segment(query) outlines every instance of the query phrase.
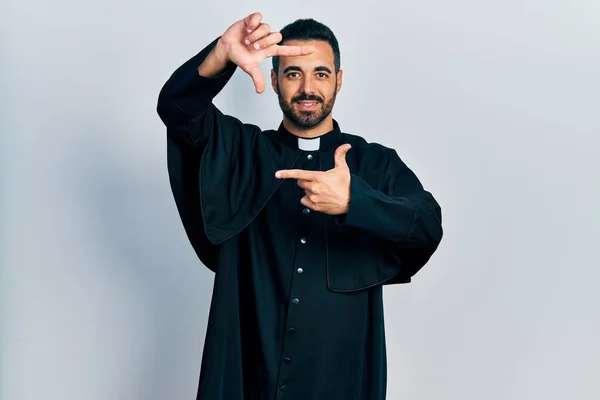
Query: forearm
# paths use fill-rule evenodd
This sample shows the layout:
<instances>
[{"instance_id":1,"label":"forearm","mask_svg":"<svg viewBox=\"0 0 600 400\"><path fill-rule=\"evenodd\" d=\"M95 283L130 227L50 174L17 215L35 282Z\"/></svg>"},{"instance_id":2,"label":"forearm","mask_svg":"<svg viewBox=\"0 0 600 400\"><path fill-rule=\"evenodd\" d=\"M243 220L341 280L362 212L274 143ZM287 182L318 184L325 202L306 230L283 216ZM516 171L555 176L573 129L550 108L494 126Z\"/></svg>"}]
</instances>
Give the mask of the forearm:
<instances>
[{"instance_id":1,"label":"forearm","mask_svg":"<svg viewBox=\"0 0 600 400\"><path fill-rule=\"evenodd\" d=\"M235 64L222 61L216 46L219 39L215 39L212 43L182 65L172 74L162 88L158 98L157 111L161 119L166 126L168 135L186 146L199 147L206 142L212 132L190 129L190 120L194 119L196 125L209 125L200 123L203 118L212 118L211 111L216 111L212 101L225 86L236 70ZM201 75L200 72L205 74L208 76Z\"/></svg>"},{"instance_id":2,"label":"forearm","mask_svg":"<svg viewBox=\"0 0 600 400\"><path fill-rule=\"evenodd\" d=\"M231 63L222 47L221 42L219 37L214 45L211 50L206 57L197 68L199 75L205 77L214 77L223 73Z\"/></svg>"},{"instance_id":3,"label":"forearm","mask_svg":"<svg viewBox=\"0 0 600 400\"><path fill-rule=\"evenodd\" d=\"M426 248L437 247L442 235L441 218L441 210L439 205L430 193L422 189L413 191L402 196L391 196L372 188L362 179L355 175L351 175L351 197L348 213L337 218L338 222L347 227L366 231L400 247Z\"/></svg>"}]
</instances>

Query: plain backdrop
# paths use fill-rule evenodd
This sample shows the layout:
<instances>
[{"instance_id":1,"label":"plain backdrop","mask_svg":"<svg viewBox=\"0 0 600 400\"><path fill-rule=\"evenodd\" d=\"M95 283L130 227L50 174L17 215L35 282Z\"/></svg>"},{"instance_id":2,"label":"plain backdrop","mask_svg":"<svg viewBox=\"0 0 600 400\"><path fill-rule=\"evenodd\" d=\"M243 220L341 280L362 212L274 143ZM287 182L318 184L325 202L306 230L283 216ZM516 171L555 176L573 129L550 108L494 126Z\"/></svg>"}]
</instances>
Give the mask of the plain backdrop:
<instances>
[{"instance_id":1,"label":"plain backdrop","mask_svg":"<svg viewBox=\"0 0 600 400\"><path fill-rule=\"evenodd\" d=\"M275 31L297 18L312 17L332 27L340 42L344 84L333 112L342 129L394 148L442 204L445 235L437 253L409 285L384 288L388 350L388 399L441 400L600 399L600 299L599 290L600 189L598 152L600 128L600 1L540 0L312 1L147 1L3 0L0 6L0 190L0 400L148 400L195 399L213 276L197 259L185 236L168 186L164 128L155 111L159 89L174 70L238 20L258 10ZM249 77L239 70L214 102L225 112L266 129L278 126L282 115L272 90L257 96ZM271 60L261 64L267 80Z\"/></svg>"}]
</instances>

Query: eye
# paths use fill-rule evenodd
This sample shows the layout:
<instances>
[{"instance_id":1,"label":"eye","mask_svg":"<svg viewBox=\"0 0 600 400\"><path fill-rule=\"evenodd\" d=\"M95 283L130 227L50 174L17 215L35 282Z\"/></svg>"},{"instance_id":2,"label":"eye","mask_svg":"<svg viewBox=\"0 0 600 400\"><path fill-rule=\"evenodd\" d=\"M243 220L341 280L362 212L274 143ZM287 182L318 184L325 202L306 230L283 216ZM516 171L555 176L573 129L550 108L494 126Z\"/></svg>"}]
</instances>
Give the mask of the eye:
<instances>
[{"instance_id":1,"label":"eye","mask_svg":"<svg viewBox=\"0 0 600 400\"><path fill-rule=\"evenodd\" d=\"M290 72L292 73L288 73L287 76L289 78L295 78L299 77L299 73L297 72Z\"/></svg>"},{"instance_id":2,"label":"eye","mask_svg":"<svg viewBox=\"0 0 600 400\"><path fill-rule=\"evenodd\" d=\"M318 75L317 76L322 79L324 79L328 78L328 74L321 72L316 74Z\"/></svg>"}]
</instances>

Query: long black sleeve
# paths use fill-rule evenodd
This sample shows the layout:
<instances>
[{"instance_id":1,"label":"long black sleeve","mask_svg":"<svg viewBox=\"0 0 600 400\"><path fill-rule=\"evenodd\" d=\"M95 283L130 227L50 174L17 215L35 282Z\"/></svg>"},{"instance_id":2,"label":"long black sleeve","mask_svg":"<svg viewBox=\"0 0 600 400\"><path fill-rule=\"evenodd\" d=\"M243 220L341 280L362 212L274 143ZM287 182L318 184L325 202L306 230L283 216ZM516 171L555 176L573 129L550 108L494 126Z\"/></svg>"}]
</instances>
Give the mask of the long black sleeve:
<instances>
[{"instance_id":1,"label":"long black sleeve","mask_svg":"<svg viewBox=\"0 0 600 400\"><path fill-rule=\"evenodd\" d=\"M161 89L158 99L157 111L159 116L167 128L167 136L184 146L197 150L201 153L209 138L214 132L214 127L201 122L220 117L229 125L229 129L238 130L242 128L236 120L222 115L212 102L225 86L233 75L237 68L235 64L228 64L227 68L218 75L213 77L206 77L199 75L198 68L216 45L218 38L200 52L176 69Z\"/></svg>"},{"instance_id":2,"label":"long black sleeve","mask_svg":"<svg viewBox=\"0 0 600 400\"><path fill-rule=\"evenodd\" d=\"M389 150L385 157L380 157L379 165L371 170L381 172L377 188L355 175L351 175L351 200L348 213L335 219L343 226L372 234L390 246L402 264L404 273L386 283L392 283L410 278L422 268L437 249L443 236L441 208L431 193L425 190L416 176L398 156L396 152Z\"/></svg>"},{"instance_id":3,"label":"long black sleeve","mask_svg":"<svg viewBox=\"0 0 600 400\"><path fill-rule=\"evenodd\" d=\"M166 127L168 169L170 184L179 214L188 237L196 253L204 265L213 271L216 271L216 258L218 254L218 246L212 243L207 236L201 205L201 167L203 159L209 150L212 162L204 163L204 167L225 177L234 175L240 159L248 159L251 155L254 139L259 131L257 127L242 123L235 118L224 114L212 103L213 99L225 86L236 70L236 65L230 64L218 76L210 77L200 76L197 69L217 43L217 39L178 68L177 68L161 89L158 99L157 112Z\"/></svg>"}]
</instances>

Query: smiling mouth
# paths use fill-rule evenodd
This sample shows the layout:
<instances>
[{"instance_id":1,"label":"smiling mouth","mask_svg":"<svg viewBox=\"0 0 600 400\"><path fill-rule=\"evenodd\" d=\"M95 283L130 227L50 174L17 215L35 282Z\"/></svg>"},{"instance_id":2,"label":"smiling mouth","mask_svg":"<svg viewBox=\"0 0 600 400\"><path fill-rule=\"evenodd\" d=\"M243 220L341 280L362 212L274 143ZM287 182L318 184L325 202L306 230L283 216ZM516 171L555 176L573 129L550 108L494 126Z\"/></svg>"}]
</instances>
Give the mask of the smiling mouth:
<instances>
[{"instance_id":1,"label":"smiling mouth","mask_svg":"<svg viewBox=\"0 0 600 400\"><path fill-rule=\"evenodd\" d=\"M309 110L313 109L317 106L319 102L317 101L312 100L310 101L299 101L297 102L301 109L305 110Z\"/></svg>"}]
</instances>

